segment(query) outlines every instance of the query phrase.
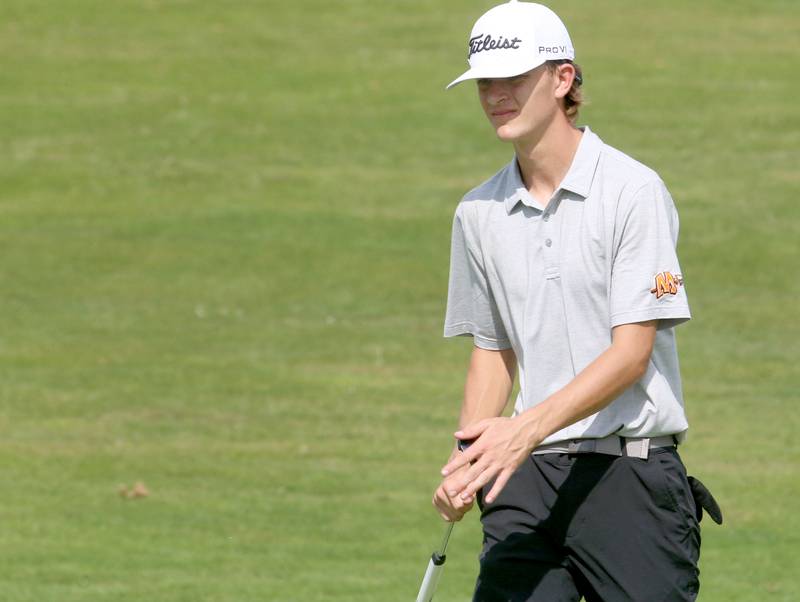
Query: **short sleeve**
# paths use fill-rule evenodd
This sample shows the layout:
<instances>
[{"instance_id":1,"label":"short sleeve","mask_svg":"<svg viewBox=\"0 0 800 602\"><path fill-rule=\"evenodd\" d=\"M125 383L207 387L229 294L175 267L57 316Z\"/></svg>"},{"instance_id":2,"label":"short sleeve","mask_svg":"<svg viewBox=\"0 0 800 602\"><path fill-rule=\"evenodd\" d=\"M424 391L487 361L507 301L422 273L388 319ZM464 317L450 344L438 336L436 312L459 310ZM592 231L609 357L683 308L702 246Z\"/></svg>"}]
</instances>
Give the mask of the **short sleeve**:
<instances>
[{"instance_id":1,"label":"short sleeve","mask_svg":"<svg viewBox=\"0 0 800 602\"><path fill-rule=\"evenodd\" d=\"M618 211L614 239L614 251L611 272L610 295L610 316L611 326L659 319L658 329L673 327L691 318L682 273L676 251L679 225L677 212L673 202L663 182L657 180L642 187L625 202L621 202Z\"/></svg>"},{"instance_id":2,"label":"short sleeve","mask_svg":"<svg viewBox=\"0 0 800 602\"><path fill-rule=\"evenodd\" d=\"M491 350L507 349L511 347L490 289L477 241L471 239L462 214L463 205L459 205L453 222L448 293L444 332L445 338L465 335L474 337L474 344L479 347Z\"/></svg>"}]
</instances>

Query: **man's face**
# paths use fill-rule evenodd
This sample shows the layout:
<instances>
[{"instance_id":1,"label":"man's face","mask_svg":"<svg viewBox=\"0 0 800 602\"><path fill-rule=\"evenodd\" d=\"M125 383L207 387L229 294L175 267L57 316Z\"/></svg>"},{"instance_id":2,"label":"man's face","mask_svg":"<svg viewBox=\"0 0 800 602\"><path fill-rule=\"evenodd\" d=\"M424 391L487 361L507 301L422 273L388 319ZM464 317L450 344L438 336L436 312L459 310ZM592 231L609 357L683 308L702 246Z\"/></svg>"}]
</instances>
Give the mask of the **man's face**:
<instances>
[{"instance_id":1,"label":"man's face","mask_svg":"<svg viewBox=\"0 0 800 602\"><path fill-rule=\"evenodd\" d=\"M486 115L501 140L513 142L533 135L538 138L560 108L554 93L558 83L557 78L543 65L542 65L530 71L515 77L494 79L478 79L477 84L480 101Z\"/></svg>"}]
</instances>

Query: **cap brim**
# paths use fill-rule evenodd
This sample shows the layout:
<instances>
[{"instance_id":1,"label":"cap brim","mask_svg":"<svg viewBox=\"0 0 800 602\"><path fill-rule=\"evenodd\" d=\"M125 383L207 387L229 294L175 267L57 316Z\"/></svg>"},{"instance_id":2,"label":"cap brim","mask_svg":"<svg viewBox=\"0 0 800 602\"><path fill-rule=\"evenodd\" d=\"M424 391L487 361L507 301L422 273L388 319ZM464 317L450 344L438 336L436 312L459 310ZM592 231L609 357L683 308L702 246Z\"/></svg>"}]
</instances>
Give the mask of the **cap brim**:
<instances>
[{"instance_id":1,"label":"cap brim","mask_svg":"<svg viewBox=\"0 0 800 602\"><path fill-rule=\"evenodd\" d=\"M544 63L545 59L538 57L533 63L525 66L508 66L504 69L488 68L472 68L467 71L449 84L444 88L447 90L464 81L472 79L491 79L513 77L520 75L538 67Z\"/></svg>"}]
</instances>

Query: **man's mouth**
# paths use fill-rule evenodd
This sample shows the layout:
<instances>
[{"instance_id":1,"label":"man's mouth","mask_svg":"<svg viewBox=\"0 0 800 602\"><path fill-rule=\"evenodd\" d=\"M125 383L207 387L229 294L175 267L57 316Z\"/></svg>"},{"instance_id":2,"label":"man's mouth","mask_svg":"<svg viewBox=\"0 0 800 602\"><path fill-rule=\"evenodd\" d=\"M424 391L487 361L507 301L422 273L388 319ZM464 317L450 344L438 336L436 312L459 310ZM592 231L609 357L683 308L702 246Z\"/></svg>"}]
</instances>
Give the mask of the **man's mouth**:
<instances>
[{"instance_id":1,"label":"man's mouth","mask_svg":"<svg viewBox=\"0 0 800 602\"><path fill-rule=\"evenodd\" d=\"M492 111L491 114L494 117L507 117L512 115L516 113L516 110L510 109L505 110Z\"/></svg>"}]
</instances>

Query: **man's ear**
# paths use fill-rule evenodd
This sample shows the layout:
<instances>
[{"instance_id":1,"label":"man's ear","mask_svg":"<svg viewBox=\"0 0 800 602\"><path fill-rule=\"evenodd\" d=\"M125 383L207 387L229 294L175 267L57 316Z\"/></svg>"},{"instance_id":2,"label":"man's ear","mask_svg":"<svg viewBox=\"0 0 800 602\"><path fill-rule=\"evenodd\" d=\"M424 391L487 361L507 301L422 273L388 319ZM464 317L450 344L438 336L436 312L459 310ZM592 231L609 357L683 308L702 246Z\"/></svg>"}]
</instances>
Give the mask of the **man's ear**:
<instances>
[{"instance_id":1,"label":"man's ear","mask_svg":"<svg viewBox=\"0 0 800 602\"><path fill-rule=\"evenodd\" d=\"M575 66L570 63L564 63L559 65L558 65L554 72L555 87L554 94L556 98L562 98L566 97L576 76Z\"/></svg>"}]
</instances>

